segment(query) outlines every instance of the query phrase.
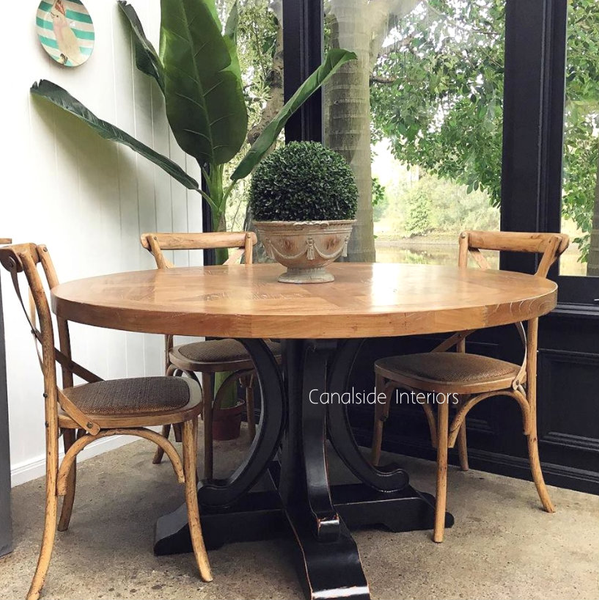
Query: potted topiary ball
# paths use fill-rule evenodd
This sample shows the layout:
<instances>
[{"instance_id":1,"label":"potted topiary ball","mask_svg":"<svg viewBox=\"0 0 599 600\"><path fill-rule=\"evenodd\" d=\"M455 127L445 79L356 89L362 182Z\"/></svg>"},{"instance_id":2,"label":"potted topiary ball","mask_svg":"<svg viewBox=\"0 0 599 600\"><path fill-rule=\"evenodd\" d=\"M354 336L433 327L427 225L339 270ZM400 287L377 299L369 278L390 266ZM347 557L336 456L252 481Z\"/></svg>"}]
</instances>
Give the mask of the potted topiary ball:
<instances>
[{"instance_id":1,"label":"potted topiary ball","mask_svg":"<svg viewBox=\"0 0 599 600\"><path fill-rule=\"evenodd\" d=\"M320 283L334 281L334 276L324 268L342 255L346 255L357 206L358 192L353 172L342 156L318 143L312 142L292 142L270 154L260 164L253 175L249 199L254 225L269 256L286 267L287 271L279 277L279 281L287 283Z\"/></svg>"}]
</instances>

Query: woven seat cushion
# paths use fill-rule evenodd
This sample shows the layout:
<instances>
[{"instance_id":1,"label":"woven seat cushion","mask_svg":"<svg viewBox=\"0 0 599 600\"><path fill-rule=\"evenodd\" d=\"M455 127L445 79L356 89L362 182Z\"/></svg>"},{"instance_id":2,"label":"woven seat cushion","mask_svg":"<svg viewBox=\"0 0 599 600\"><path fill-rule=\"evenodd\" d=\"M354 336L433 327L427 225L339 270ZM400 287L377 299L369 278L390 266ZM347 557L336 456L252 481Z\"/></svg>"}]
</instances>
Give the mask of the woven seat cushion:
<instances>
[{"instance_id":1,"label":"woven seat cushion","mask_svg":"<svg viewBox=\"0 0 599 600\"><path fill-rule=\"evenodd\" d=\"M520 369L518 365L497 359L473 354L450 352L439 352L407 355L386 358L376 361L376 370L389 379L393 380L404 379L419 382L424 386L420 389L434 390L436 385L445 388L458 384L462 387L466 386L473 387L472 391L480 391L479 388L487 388L491 383L493 389L502 389L510 386Z\"/></svg>"},{"instance_id":2,"label":"woven seat cushion","mask_svg":"<svg viewBox=\"0 0 599 600\"><path fill-rule=\"evenodd\" d=\"M88 415L132 415L165 412L182 408L190 401L190 388L186 381L180 378L172 377L145 377L97 382L64 389L63 393L79 408Z\"/></svg>"},{"instance_id":3,"label":"woven seat cushion","mask_svg":"<svg viewBox=\"0 0 599 600\"><path fill-rule=\"evenodd\" d=\"M191 343L176 347L175 351L189 361L201 363L221 363L241 361L252 361L244 346L240 342L230 339L223 339L221 340L214 340ZM275 356L281 354L280 344L276 342L268 341L266 343Z\"/></svg>"}]
</instances>

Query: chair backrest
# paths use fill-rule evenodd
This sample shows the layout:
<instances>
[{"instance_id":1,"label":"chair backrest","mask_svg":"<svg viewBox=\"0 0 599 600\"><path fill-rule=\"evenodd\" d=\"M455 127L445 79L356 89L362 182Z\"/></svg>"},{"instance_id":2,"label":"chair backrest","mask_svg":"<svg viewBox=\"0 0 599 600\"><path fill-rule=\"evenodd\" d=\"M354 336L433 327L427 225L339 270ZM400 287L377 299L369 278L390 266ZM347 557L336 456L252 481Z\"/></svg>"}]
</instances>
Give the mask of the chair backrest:
<instances>
[{"instance_id":1,"label":"chair backrest","mask_svg":"<svg viewBox=\"0 0 599 600\"><path fill-rule=\"evenodd\" d=\"M10 274L16 294L26 316L35 342L44 379L44 394L46 410L46 422L57 426L57 404L60 404L65 412L84 429L95 434L100 429L93 423L59 390L56 375L56 362L61 366L63 388L73 387L75 374L89 382L101 381L100 378L72 360L68 322L60 317L56 319L59 344L59 350L55 346L55 338L52 314L42 278L38 269L40 264L49 289L57 286L59 282L53 262L46 246L29 243L0 247L0 262ZM24 304L19 277L23 273L26 279L29 291L29 312ZM38 345L42 347L40 353Z\"/></svg>"},{"instance_id":2,"label":"chair backrest","mask_svg":"<svg viewBox=\"0 0 599 600\"><path fill-rule=\"evenodd\" d=\"M480 250L504 251L543 254L535 275L546 278L550 268L569 245L569 238L566 234L546 233L465 231L460 234L459 241L459 256L458 263L460 267L467 267L469 255L473 258L480 268L485 270L491 268ZM528 320L528 335L522 323L514 323L524 347L524 357L519 371L513 381L512 387L520 389L526 373L536 371L536 355L538 328L538 317ZM473 331L458 332L437 346L433 351L440 352L445 351L455 346L458 352L465 352L466 346L466 339ZM533 354L529 361L529 352Z\"/></svg>"},{"instance_id":3,"label":"chair backrest","mask_svg":"<svg viewBox=\"0 0 599 600\"><path fill-rule=\"evenodd\" d=\"M141 237L142 246L154 256L158 268L168 268L174 266L164 257L163 250L195 250L218 249L236 249L237 251L231 254L225 264L233 264L244 258L245 264L253 264L253 248L257 242L257 235L253 232L214 232L210 233L144 233Z\"/></svg>"},{"instance_id":4,"label":"chair backrest","mask_svg":"<svg viewBox=\"0 0 599 600\"><path fill-rule=\"evenodd\" d=\"M469 254L481 268L488 269L489 265L480 250L504 251L543 254L535 274L539 276L547 277L549 269L569 245L569 238L566 234L550 233L539 233L484 231L465 231L460 234L459 241L459 266L466 267Z\"/></svg>"}]
</instances>

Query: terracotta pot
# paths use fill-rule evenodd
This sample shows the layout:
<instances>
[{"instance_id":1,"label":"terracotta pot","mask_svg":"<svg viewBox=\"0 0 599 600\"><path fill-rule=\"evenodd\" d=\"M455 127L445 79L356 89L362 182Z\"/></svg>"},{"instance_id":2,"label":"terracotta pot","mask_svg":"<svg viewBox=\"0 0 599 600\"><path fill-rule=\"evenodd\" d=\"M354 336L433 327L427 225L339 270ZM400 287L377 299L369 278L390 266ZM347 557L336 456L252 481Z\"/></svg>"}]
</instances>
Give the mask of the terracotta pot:
<instances>
[{"instance_id":1,"label":"terracotta pot","mask_svg":"<svg viewBox=\"0 0 599 600\"><path fill-rule=\"evenodd\" d=\"M236 406L228 408L215 408L213 412L213 439L216 441L227 441L239 438L240 434L240 428L242 417L244 410L244 403L240 402Z\"/></svg>"},{"instance_id":2,"label":"terracotta pot","mask_svg":"<svg viewBox=\"0 0 599 600\"><path fill-rule=\"evenodd\" d=\"M347 256L347 246L355 220L340 220L338 221L308 221L304 222L270 221L260 221L253 223L268 254L272 259L287 267L287 271L278 278L281 283L321 283L334 281L333 275L324 268L341 256Z\"/></svg>"}]
</instances>

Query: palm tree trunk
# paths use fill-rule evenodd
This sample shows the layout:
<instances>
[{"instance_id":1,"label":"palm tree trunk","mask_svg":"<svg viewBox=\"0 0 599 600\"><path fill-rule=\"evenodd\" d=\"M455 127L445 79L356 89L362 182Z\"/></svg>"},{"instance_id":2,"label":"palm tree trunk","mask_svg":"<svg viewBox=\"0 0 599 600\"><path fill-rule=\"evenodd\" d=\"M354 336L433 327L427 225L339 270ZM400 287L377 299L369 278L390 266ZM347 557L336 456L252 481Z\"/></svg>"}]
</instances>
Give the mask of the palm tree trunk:
<instances>
[{"instance_id":1,"label":"palm tree trunk","mask_svg":"<svg viewBox=\"0 0 599 600\"><path fill-rule=\"evenodd\" d=\"M594 205L591 234L590 239L590 247L587 268L587 276L599 276L599 162L598 160L597 171L597 180L595 190Z\"/></svg>"},{"instance_id":2,"label":"palm tree trunk","mask_svg":"<svg viewBox=\"0 0 599 600\"><path fill-rule=\"evenodd\" d=\"M332 77L326 89L327 111L326 119L328 124L326 135L326 142L329 147L338 152L351 164L356 178L359 194L357 220L349 245L349 257L350 261L371 262L375 261L372 196L369 77L370 73L370 43L371 33L368 16L368 0L330 0L330 20L332 46L355 51L359 60L347 63Z\"/></svg>"}]
</instances>

